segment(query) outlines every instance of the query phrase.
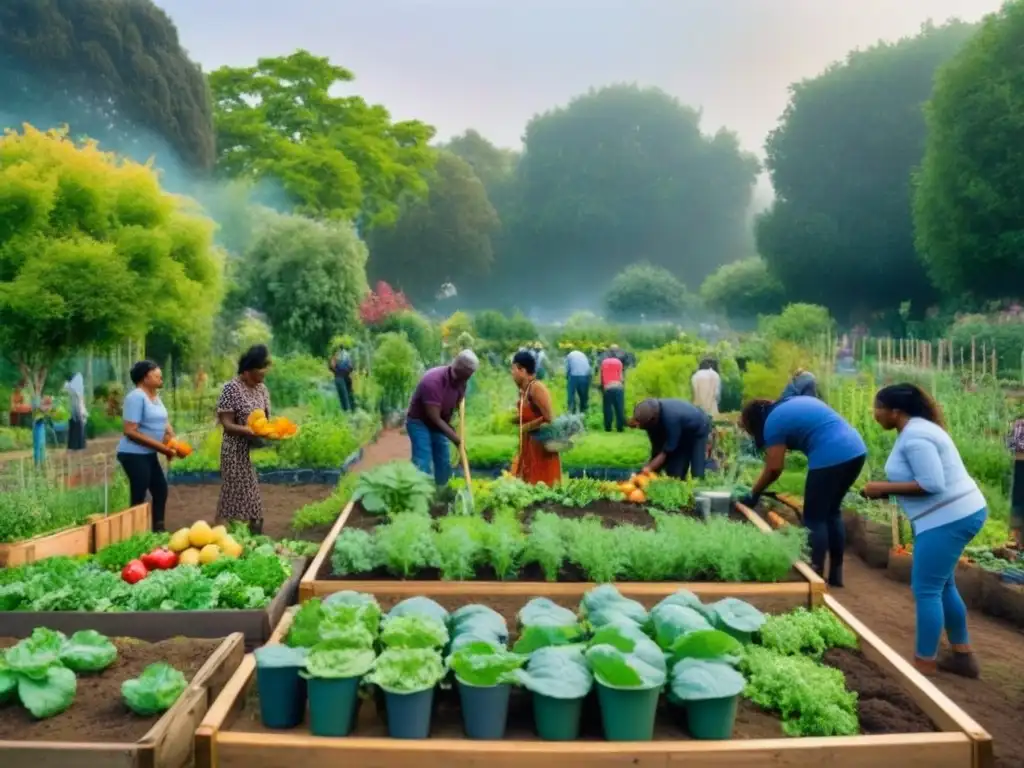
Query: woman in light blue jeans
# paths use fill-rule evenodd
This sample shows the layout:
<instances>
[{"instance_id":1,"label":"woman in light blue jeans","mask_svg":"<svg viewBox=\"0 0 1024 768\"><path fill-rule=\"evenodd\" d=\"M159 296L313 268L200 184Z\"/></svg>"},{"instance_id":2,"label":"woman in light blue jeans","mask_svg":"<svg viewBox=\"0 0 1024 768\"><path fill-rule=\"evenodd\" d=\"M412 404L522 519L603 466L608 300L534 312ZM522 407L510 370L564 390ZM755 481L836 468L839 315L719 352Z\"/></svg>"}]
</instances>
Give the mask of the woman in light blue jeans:
<instances>
[{"instance_id":1,"label":"woman in light blue jeans","mask_svg":"<svg viewBox=\"0 0 1024 768\"><path fill-rule=\"evenodd\" d=\"M986 502L974 480L970 477L952 440L945 430L941 410L929 395L914 384L898 384L881 389L875 396L874 418L885 429L895 429L899 434L885 466L888 482L872 482L865 487L864 494L870 498L896 497L912 526L914 540L911 584L916 604L915 666L924 674L933 675L939 669L966 677L977 678L981 669L970 647L965 604L955 584L955 569L964 549L981 529L987 517ZM939 644L944 627L951 648L949 653L939 656Z\"/></svg>"}]
</instances>

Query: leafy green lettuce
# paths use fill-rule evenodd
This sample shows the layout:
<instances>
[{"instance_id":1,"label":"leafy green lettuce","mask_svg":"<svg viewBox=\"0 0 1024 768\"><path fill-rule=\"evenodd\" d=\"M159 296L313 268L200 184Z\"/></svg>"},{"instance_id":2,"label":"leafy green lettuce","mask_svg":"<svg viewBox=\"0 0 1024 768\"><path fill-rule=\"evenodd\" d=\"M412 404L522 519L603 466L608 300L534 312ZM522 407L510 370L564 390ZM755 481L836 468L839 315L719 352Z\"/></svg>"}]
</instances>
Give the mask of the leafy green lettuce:
<instances>
[{"instance_id":1,"label":"leafy green lettuce","mask_svg":"<svg viewBox=\"0 0 1024 768\"><path fill-rule=\"evenodd\" d=\"M375 656L372 649L350 647L342 641L326 640L313 647L306 658L306 677L326 679L335 679L360 677L366 674L374 664Z\"/></svg>"},{"instance_id":2,"label":"leafy green lettuce","mask_svg":"<svg viewBox=\"0 0 1024 768\"><path fill-rule=\"evenodd\" d=\"M387 692L403 694L414 693L432 688L441 680L445 673L445 668L440 652L436 650L423 648L388 648L382 652L375 662L373 669L365 678L367 682L375 684Z\"/></svg>"},{"instance_id":3,"label":"leafy green lettuce","mask_svg":"<svg viewBox=\"0 0 1024 768\"><path fill-rule=\"evenodd\" d=\"M496 648L486 643L477 642L464 645L452 654L449 660L449 665L460 682L477 687L488 687L501 684L517 682L517 671L527 662L527 657L501 648Z\"/></svg>"},{"instance_id":4,"label":"leafy green lettuce","mask_svg":"<svg viewBox=\"0 0 1024 768\"><path fill-rule=\"evenodd\" d=\"M166 711L176 702L187 686L187 681L181 672L165 662L156 662L147 666L138 678L126 680L122 684L122 696L126 705L135 713L144 716L152 716Z\"/></svg>"},{"instance_id":5,"label":"leafy green lettuce","mask_svg":"<svg viewBox=\"0 0 1024 768\"><path fill-rule=\"evenodd\" d=\"M538 649L531 654L526 668L517 673L518 680L521 685L535 694L558 699L581 699L589 693L593 684L593 679L581 646L549 647Z\"/></svg>"}]
</instances>

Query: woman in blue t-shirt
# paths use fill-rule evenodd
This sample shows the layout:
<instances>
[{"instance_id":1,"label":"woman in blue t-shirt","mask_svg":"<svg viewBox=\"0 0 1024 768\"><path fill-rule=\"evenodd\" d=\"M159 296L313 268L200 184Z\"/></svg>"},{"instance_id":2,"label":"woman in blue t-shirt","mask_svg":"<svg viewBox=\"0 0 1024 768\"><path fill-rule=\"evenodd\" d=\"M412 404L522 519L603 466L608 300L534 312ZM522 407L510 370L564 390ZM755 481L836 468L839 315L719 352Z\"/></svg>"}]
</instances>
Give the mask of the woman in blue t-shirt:
<instances>
[{"instance_id":1,"label":"woman in blue t-shirt","mask_svg":"<svg viewBox=\"0 0 1024 768\"><path fill-rule=\"evenodd\" d=\"M841 511L841 503L862 470L867 451L861 436L836 412L816 397L798 396L774 402L766 400L753 400L743 408L740 424L765 454L764 467L749 496L742 500L749 506L755 506L760 496L783 472L786 450L796 450L806 455L808 464L804 498L803 521L810 534L811 562L815 571L824 578L826 553L829 561L828 582L837 588L843 585L842 567L845 542L845 531Z\"/></svg>"},{"instance_id":2,"label":"woman in blue t-shirt","mask_svg":"<svg viewBox=\"0 0 1024 768\"><path fill-rule=\"evenodd\" d=\"M163 531L168 488L166 477L158 459L158 453L174 459L176 452L165 444L174 434L167 411L158 394L163 385L162 372L156 364L148 360L135 363L130 372L130 378L136 388L125 397L123 405L123 422L124 434L117 448L117 457L128 477L130 489L130 501L133 506L144 503L148 492L151 498L152 525L155 532Z\"/></svg>"}]
</instances>

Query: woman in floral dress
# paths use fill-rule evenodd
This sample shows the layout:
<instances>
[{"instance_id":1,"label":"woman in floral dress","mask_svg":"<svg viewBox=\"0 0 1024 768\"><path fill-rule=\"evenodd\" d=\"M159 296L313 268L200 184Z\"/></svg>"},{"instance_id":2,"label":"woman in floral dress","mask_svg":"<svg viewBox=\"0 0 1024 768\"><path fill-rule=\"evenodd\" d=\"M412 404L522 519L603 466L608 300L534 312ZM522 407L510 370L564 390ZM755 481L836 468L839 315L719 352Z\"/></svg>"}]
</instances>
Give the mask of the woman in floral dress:
<instances>
[{"instance_id":1,"label":"woman in floral dress","mask_svg":"<svg viewBox=\"0 0 1024 768\"><path fill-rule=\"evenodd\" d=\"M250 414L256 410L262 410L270 418L270 394L263 382L271 363L269 351L264 344L251 347L240 359L237 376L225 384L217 405L217 417L224 431L221 453L221 473L222 483L218 505L217 522L224 524L235 521L246 523L253 533L261 533L263 525L263 508L257 474L250 458L250 449L259 439L247 424Z\"/></svg>"}]
</instances>

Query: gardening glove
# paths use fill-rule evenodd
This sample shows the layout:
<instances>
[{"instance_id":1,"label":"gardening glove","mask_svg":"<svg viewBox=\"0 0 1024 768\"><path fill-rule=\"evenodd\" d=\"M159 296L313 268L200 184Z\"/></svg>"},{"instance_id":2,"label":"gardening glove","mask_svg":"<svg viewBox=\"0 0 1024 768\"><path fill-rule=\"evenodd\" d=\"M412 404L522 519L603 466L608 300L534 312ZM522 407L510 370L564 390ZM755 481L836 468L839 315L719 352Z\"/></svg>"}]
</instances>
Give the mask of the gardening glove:
<instances>
[{"instance_id":1,"label":"gardening glove","mask_svg":"<svg viewBox=\"0 0 1024 768\"><path fill-rule=\"evenodd\" d=\"M756 509L761 496L761 494L757 494L750 492L738 499L739 503L751 509Z\"/></svg>"}]
</instances>

